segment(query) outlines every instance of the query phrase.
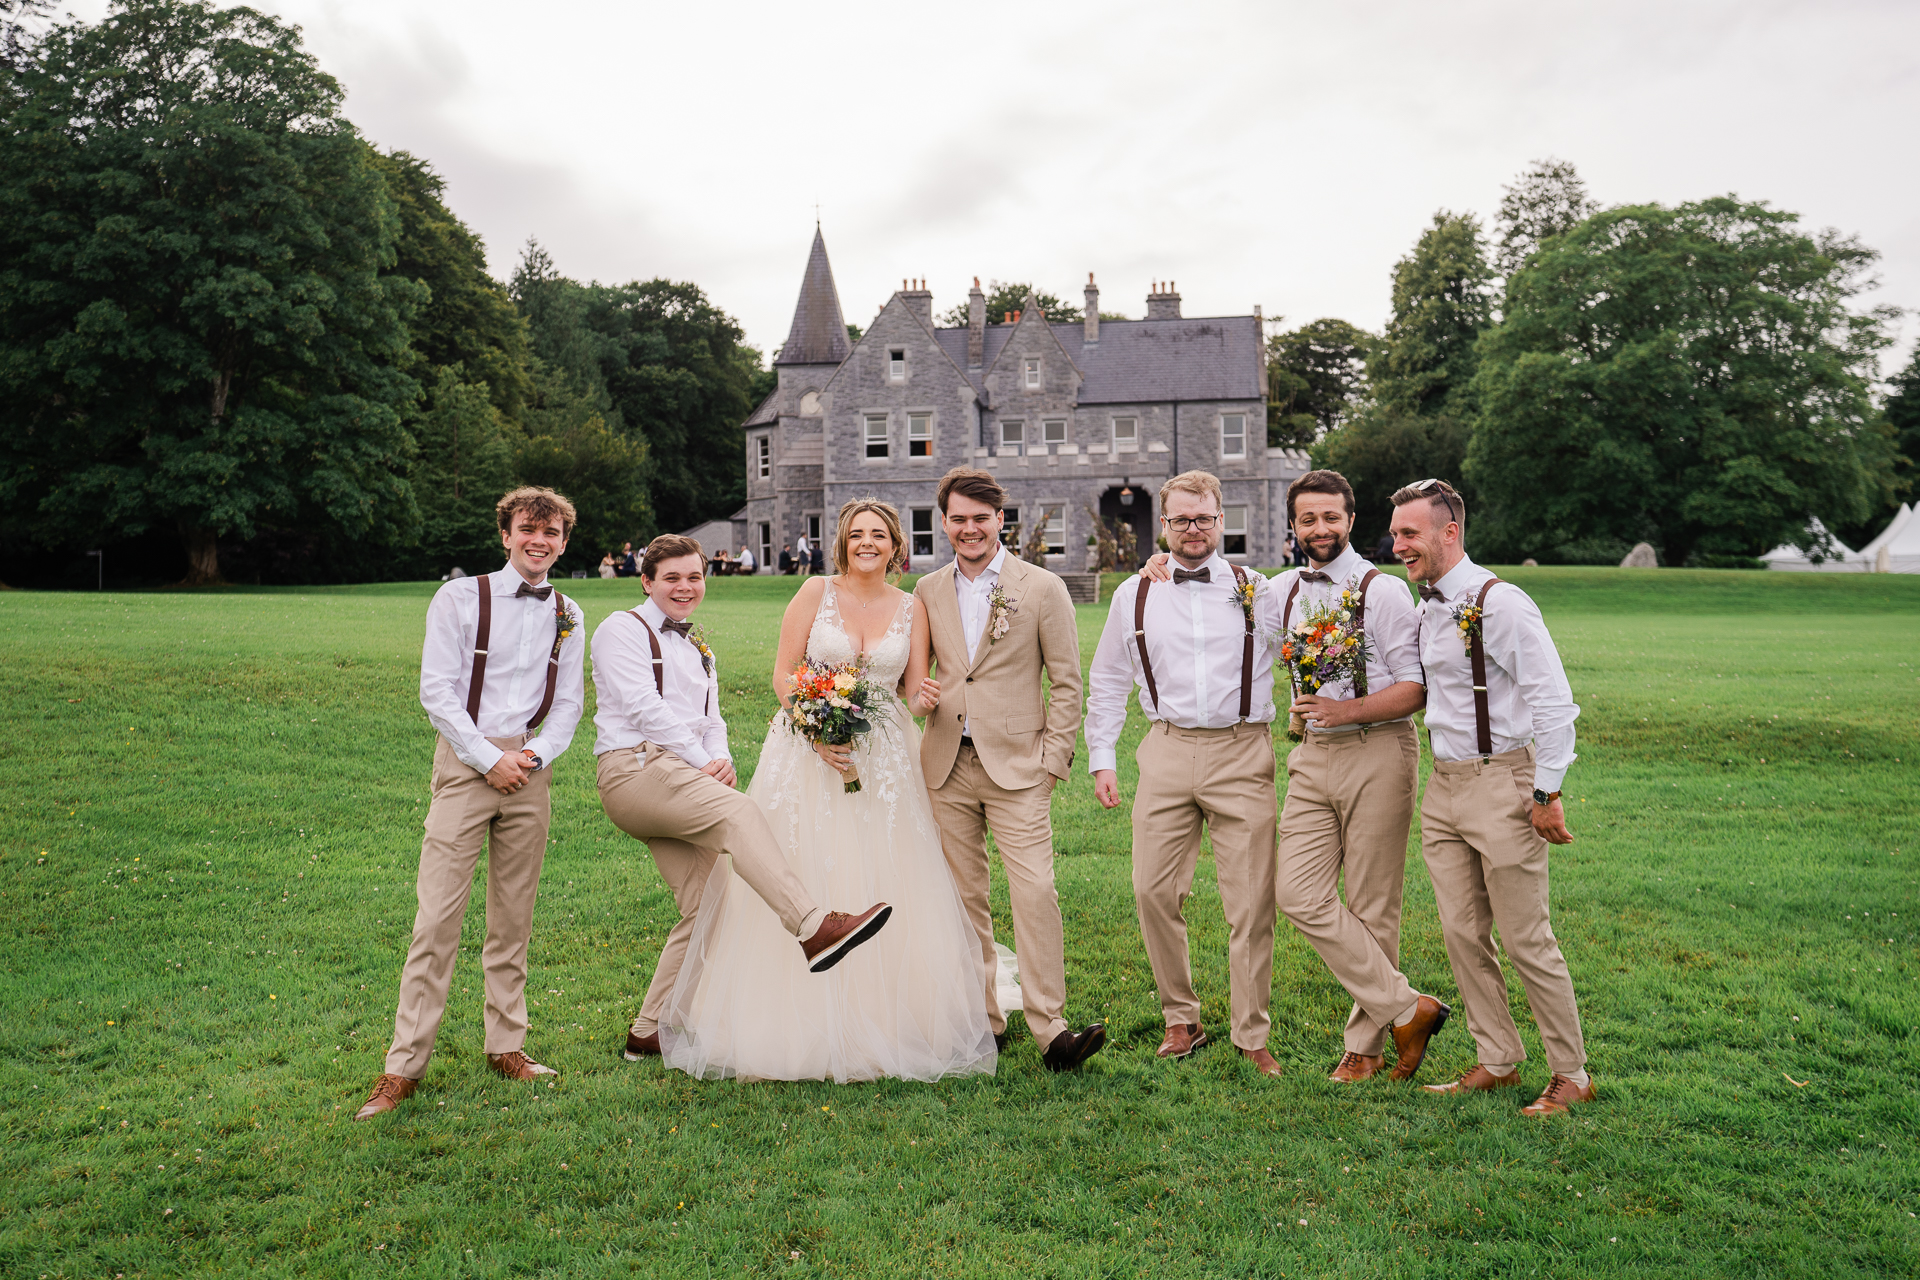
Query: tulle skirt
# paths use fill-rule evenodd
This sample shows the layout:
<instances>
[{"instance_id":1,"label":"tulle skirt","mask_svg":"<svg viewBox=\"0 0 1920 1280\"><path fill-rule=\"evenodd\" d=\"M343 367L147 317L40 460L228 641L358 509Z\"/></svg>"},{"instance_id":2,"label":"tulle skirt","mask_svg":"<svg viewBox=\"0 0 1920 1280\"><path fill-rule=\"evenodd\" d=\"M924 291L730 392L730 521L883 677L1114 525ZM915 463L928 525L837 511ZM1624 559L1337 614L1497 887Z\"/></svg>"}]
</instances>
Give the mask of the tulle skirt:
<instances>
[{"instance_id":1,"label":"tulle skirt","mask_svg":"<svg viewBox=\"0 0 1920 1280\"><path fill-rule=\"evenodd\" d=\"M819 906L854 911L884 900L895 908L887 927L825 974L809 973L802 951L771 911L721 857L705 889L688 955L660 1028L665 1063L696 1077L850 1082L888 1077L926 1081L996 1070L996 1052L978 979L978 945L944 860L919 761L919 731L899 706L855 747L854 756L863 790L847 794L842 777L779 720L771 727L748 795L763 808L796 873Z\"/></svg>"}]
</instances>

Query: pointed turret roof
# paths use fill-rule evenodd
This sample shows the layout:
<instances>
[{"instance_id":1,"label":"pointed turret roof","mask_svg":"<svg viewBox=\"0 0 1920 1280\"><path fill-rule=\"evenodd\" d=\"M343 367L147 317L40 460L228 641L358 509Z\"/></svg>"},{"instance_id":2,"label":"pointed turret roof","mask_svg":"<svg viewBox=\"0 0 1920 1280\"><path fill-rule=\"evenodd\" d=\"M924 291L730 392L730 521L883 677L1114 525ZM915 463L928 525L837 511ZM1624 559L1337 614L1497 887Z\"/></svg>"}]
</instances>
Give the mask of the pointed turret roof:
<instances>
[{"instance_id":1,"label":"pointed turret roof","mask_svg":"<svg viewBox=\"0 0 1920 1280\"><path fill-rule=\"evenodd\" d=\"M852 351L821 230L817 227L788 338L781 348L774 364L840 364Z\"/></svg>"}]
</instances>

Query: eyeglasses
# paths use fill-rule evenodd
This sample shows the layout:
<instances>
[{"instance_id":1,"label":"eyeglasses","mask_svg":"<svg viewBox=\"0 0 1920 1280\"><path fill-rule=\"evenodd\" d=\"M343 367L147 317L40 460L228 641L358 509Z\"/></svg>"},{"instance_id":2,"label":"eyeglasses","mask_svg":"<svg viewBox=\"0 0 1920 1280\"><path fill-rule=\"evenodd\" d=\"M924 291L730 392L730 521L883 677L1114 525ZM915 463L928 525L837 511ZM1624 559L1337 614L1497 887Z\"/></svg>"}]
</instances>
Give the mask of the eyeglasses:
<instances>
[{"instance_id":1,"label":"eyeglasses","mask_svg":"<svg viewBox=\"0 0 1920 1280\"><path fill-rule=\"evenodd\" d=\"M1191 528L1204 532L1212 529L1222 517L1215 515L1203 515L1192 517L1162 517L1163 521L1168 527L1177 532L1183 532Z\"/></svg>"},{"instance_id":2,"label":"eyeglasses","mask_svg":"<svg viewBox=\"0 0 1920 1280\"><path fill-rule=\"evenodd\" d=\"M1441 497L1448 507L1450 518L1455 523L1459 523L1459 517L1451 497L1446 489L1439 487L1447 483L1437 478L1430 478L1408 486L1417 492Z\"/></svg>"}]
</instances>

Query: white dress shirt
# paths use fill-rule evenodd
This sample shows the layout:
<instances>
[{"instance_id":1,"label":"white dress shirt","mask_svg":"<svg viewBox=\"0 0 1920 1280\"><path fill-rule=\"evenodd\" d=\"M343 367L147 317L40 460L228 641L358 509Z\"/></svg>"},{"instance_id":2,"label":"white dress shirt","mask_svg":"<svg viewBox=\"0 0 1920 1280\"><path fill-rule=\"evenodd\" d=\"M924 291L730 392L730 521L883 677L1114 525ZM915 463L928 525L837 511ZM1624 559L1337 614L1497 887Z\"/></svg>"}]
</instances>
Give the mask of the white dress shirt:
<instances>
[{"instance_id":1,"label":"white dress shirt","mask_svg":"<svg viewBox=\"0 0 1920 1280\"><path fill-rule=\"evenodd\" d=\"M646 742L671 753L698 770L717 758L730 758L725 725L721 717L717 665L709 673L697 646L689 639L665 628L666 615L649 598L637 608L659 640L663 663L664 697L656 684L647 630L626 609L613 613L595 629L591 645L597 696L595 756Z\"/></svg>"},{"instance_id":2,"label":"white dress shirt","mask_svg":"<svg viewBox=\"0 0 1920 1280\"><path fill-rule=\"evenodd\" d=\"M555 630L555 600L515 596L524 580L511 564L490 575L491 609L489 648L477 723L467 712L478 623L478 578L460 578L442 585L430 604L422 653L420 700L430 720L465 765L487 773L505 753L487 739L523 734L544 696ZM561 646L554 702L537 736L525 745L550 766L570 745L584 706L584 618L578 602L570 602L577 624Z\"/></svg>"},{"instance_id":3,"label":"white dress shirt","mask_svg":"<svg viewBox=\"0 0 1920 1280\"><path fill-rule=\"evenodd\" d=\"M1368 691L1378 693L1399 682L1426 683L1420 660L1420 621L1413 596L1402 579L1383 573L1365 593L1364 631L1370 641L1366 670ZM1341 590L1350 586L1358 596L1361 583L1372 566L1349 544L1333 562L1318 571L1326 573L1332 582L1300 581L1301 568L1287 569L1273 578L1274 590L1284 618L1285 603L1297 580L1301 586L1293 601L1292 622L1298 625L1309 606L1335 603ZM1331 699L1348 699L1356 696L1352 681L1343 679L1324 686L1318 693ZM1351 723L1325 730L1310 718L1306 723L1310 733L1355 733L1363 726Z\"/></svg>"},{"instance_id":4,"label":"white dress shirt","mask_svg":"<svg viewBox=\"0 0 1920 1280\"><path fill-rule=\"evenodd\" d=\"M1115 589L1106 623L1090 665L1085 728L1090 772L1117 768L1117 745L1125 720L1128 689L1137 686L1140 706L1150 720L1165 720L1180 728L1222 728L1238 723L1245 617L1234 595L1235 580L1230 565L1216 553L1204 566L1210 570L1209 582L1162 582L1151 585L1145 611L1146 642L1160 700L1157 706L1148 695L1134 634L1135 597L1145 581L1137 575ZM1254 653L1250 723L1269 723L1276 717L1270 636L1279 629L1281 600L1265 576L1250 572L1247 579L1255 586Z\"/></svg>"},{"instance_id":5,"label":"white dress shirt","mask_svg":"<svg viewBox=\"0 0 1920 1280\"><path fill-rule=\"evenodd\" d=\"M1482 621L1492 748L1495 755L1534 742L1537 788L1548 793L1560 789L1568 768L1576 758L1574 723L1579 713L1558 653L1536 604L1520 588L1505 582L1487 593ZM1446 761L1467 760L1479 755L1471 661L1451 610L1462 603L1472 603L1492 573L1464 558L1434 585L1445 598L1420 603L1422 659L1428 683L1426 716L1434 758Z\"/></svg>"},{"instance_id":6,"label":"white dress shirt","mask_svg":"<svg viewBox=\"0 0 1920 1280\"><path fill-rule=\"evenodd\" d=\"M1003 543L977 578L969 580L956 562L954 580L958 607L969 658L975 660L986 629L991 610L989 598L1000 577L1008 552ZM970 714L962 729L963 735L971 735Z\"/></svg>"}]
</instances>

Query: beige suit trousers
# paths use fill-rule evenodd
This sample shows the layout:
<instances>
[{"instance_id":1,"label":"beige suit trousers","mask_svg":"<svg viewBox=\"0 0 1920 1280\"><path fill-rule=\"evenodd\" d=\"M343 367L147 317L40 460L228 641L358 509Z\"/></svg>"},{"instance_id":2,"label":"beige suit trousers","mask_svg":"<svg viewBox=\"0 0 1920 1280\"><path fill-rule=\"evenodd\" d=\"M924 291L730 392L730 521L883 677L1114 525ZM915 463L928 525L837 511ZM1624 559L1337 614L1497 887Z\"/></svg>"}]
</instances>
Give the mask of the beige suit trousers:
<instances>
[{"instance_id":1,"label":"beige suit trousers","mask_svg":"<svg viewBox=\"0 0 1920 1280\"><path fill-rule=\"evenodd\" d=\"M1407 844L1418 785L1418 742L1411 723L1399 722L1338 734L1310 734L1288 755L1289 788L1280 822L1277 891L1279 909L1307 939L1355 1001L1345 1029L1345 1049L1362 1055L1380 1056L1389 1026L1412 1011L1418 995L1397 967ZM1344 875L1345 904L1339 893Z\"/></svg>"},{"instance_id":2,"label":"beige suit trousers","mask_svg":"<svg viewBox=\"0 0 1920 1280\"><path fill-rule=\"evenodd\" d=\"M1483 759L1435 763L1421 807L1423 853L1431 875L1448 955L1482 1063L1517 1063L1527 1057L1510 1012L1506 983L1491 935L1495 927L1522 981L1553 1072L1582 1071L1587 1057L1570 972L1549 921L1549 846L1531 825L1534 752L1531 745Z\"/></svg>"},{"instance_id":3,"label":"beige suit trousers","mask_svg":"<svg viewBox=\"0 0 1920 1280\"><path fill-rule=\"evenodd\" d=\"M1167 1026L1202 1022L1201 1007L1193 986L1183 905L1190 894L1205 823L1212 840L1223 910L1230 931L1228 948L1233 1044L1248 1051L1266 1047L1275 933L1275 765L1269 725L1244 723L1213 731L1182 729L1154 722L1136 751L1140 780L1133 810L1133 881L1137 911Z\"/></svg>"},{"instance_id":4,"label":"beige suit trousers","mask_svg":"<svg viewBox=\"0 0 1920 1280\"><path fill-rule=\"evenodd\" d=\"M598 784L604 810L619 829L647 844L656 866L674 894L681 918L667 936L635 1027L643 1034L655 1028L666 1008L687 952L706 882L720 854L730 855L734 871L774 912L785 928L797 937L810 936L823 915L789 865L759 806L746 796L672 754L645 746L607 751L598 759Z\"/></svg>"},{"instance_id":5,"label":"beige suit trousers","mask_svg":"<svg viewBox=\"0 0 1920 1280\"><path fill-rule=\"evenodd\" d=\"M445 1010L475 870L483 846L488 858L483 952L485 1053L500 1054L523 1048L528 1025L524 990L531 925L550 822L550 770L536 771L519 791L505 795L486 783L485 776L462 762L444 738L438 740L431 777L431 795L417 878L417 912L409 951L402 970L393 1041L386 1058L385 1071L418 1080L425 1074ZM488 739L504 751L519 750L532 735Z\"/></svg>"},{"instance_id":6,"label":"beige suit trousers","mask_svg":"<svg viewBox=\"0 0 1920 1280\"><path fill-rule=\"evenodd\" d=\"M1003 790L990 779L973 746L961 745L945 782L929 793L947 864L980 944L978 976L990 1023L996 1035L1005 1031L1006 1021L995 991L996 959L990 898L990 868L985 834L990 827L1008 878L1024 1012L1030 1033L1043 1051L1066 1028L1063 926L1054 876L1049 787L1044 783L1014 791Z\"/></svg>"}]
</instances>

